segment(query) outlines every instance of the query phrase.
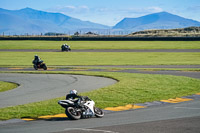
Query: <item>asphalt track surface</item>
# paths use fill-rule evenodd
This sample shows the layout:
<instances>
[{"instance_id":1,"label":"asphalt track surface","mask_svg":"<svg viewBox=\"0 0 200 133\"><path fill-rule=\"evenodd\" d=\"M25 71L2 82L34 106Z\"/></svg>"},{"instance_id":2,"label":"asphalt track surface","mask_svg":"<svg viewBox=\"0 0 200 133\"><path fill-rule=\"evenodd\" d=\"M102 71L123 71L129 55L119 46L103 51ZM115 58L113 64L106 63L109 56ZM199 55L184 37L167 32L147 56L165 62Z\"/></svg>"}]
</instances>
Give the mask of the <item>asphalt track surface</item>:
<instances>
[{"instance_id":1,"label":"asphalt track surface","mask_svg":"<svg viewBox=\"0 0 200 133\"><path fill-rule=\"evenodd\" d=\"M85 92L104 87L115 83L116 81L112 79L99 77L89 76L76 75L56 74L19 74L4 73L0 73L0 81L4 81L13 82L21 85L15 89L3 92L0 93L0 108L19 105L51 99L63 96L68 93L71 89L75 89L79 92Z\"/></svg>"},{"instance_id":2,"label":"asphalt track surface","mask_svg":"<svg viewBox=\"0 0 200 133\"><path fill-rule=\"evenodd\" d=\"M31 133L40 132L44 133L48 132L61 133L200 133L200 96L195 96L194 100L180 103L170 104L164 104L152 106L142 109L123 111L116 112L108 111L105 112L105 117L101 118L84 119L76 121L71 121L66 118L58 118L46 120L31 121L11 120L4 122L0 123L0 133L18 133L27 132ZM115 72L139 73L150 74L163 74L179 76L185 76L200 79L200 72L194 72L172 71L145 71L133 70L119 70ZM199 68L198 64L193 66L166 66L162 68ZM71 71L66 68L61 68L56 70L55 69L50 71L61 71L59 70L67 71ZM16 71L6 68L1 68L1 71ZM99 69L91 69L87 71L104 71ZM139 66L142 68L149 68L149 66ZM160 68L160 66L152 66L152 68ZM32 68L28 68L24 71L28 71ZM111 65L106 67L112 67ZM26 77L25 80L29 80ZM128 66L131 67L136 67L134 66ZM10 82L15 82L14 80Z\"/></svg>"}]
</instances>

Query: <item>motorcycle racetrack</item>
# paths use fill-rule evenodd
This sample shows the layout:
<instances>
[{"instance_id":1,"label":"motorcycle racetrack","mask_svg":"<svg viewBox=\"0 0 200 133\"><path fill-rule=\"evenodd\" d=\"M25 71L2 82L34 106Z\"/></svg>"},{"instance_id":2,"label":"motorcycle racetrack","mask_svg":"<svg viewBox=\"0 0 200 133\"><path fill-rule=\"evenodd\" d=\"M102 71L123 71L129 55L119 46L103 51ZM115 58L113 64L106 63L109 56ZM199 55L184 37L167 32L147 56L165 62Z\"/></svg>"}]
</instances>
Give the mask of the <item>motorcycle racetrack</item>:
<instances>
[{"instance_id":1,"label":"motorcycle racetrack","mask_svg":"<svg viewBox=\"0 0 200 133\"><path fill-rule=\"evenodd\" d=\"M190 133L198 133L200 130L200 93L181 98L192 100L176 102L170 102L172 99L167 102L157 101L149 103L138 104L138 106L145 106L145 108L125 110L123 111L117 111L105 110L105 116L101 118L82 119L77 121L71 121L66 117L47 119L30 121L26 121L17 119L0 122L0 133L16 133L27 132L31 133L40 132L45 133L49 132L56 133L142 133L140 132L149 133ZM116 83L116 81L112 79L99 77L78 75L52 74L31 74L13 73L9 73L15 71L36 71L31 68L15 68L1 67L0 71L7 71L8 73L0 73L0 81L14 82L21 85L17 88L6 92L0 93L0 108L35 102L58 97L65 95L70 89L76 89L80 92L84 92L89 91L107 86ZM200 79L200 72L168 70L148 71L129 69L113 70L91 69L84 69L84 71L98 71L132 73L155 74L183 76ZM159 66L150 66L153 68L200 68L200 65L165 65ZM68 68L57 67L57 68L48 69L47 71L79 71L79 70ZM132 68L136 67L145 68L149 68L149 66L127 66ZM114 66L121 68L128 67L126 66ZM108 68L113 66L103 66ZM199 52L198 50L193 52ZM177 51L172 51L173 52L179 52Z\"/></svg>"},{"instance_id":2,"label":"motorcycle racetrack","mask_svg":"<svg viewBox=\"0 0 200 133\"><path fill-rule=\"evenodd\" d=\"M19 84L21 85L17 88L10 91L5 91L7 92L0 93L0 98L1 102L0 104L0 108L19 105L46 100L58 97L65 96L62 94L67 94L71 89L75 89L79 91L79 92L92 91L90 90L101 88L115 83L117 81L107 78L95 77L89 76L75 75L53 74L25 74L0 73L0 79L1 81L5 81L14 82Z\"/></svg>"}]
</instances>

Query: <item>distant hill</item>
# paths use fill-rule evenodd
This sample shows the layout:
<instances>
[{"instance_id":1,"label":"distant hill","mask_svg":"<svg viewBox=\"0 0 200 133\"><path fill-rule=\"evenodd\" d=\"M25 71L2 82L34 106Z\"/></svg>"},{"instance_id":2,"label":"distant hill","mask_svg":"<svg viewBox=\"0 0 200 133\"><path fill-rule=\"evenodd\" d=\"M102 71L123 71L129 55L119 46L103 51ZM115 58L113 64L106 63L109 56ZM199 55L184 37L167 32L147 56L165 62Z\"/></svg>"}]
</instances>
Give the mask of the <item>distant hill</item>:
<instances>
[{"instance_id":1,"label":"distant hill","mask_svg":"<svg viewBox=\"0 0 200 133\"><path fill-rule=\"evenodd\" d=\"M185 18L165 12L156 13L136 18L125 18L114 26L112 27L91 22L87 21L83 21L60 13L53 13L36 10L30 8L26 8L19 10L8 10L0 8L0 35L4 34L6 35L10 34L11 35L21 35L30 34L28 35L36 34L38 35L42 33L44 35L45 33L74 34L76 31L82 34L90 32L97 34L114 35L119 35L117 34L123 35L123 33L128 33L132 32L145 30L150 29L172 29L189 27L194 26L200 26L200 22Z\"/></svg>"},{"instance_id":2,"label":"distant hill","mask_svg":"<svg viewBox=\"0 0 200 133\"><path fill-rule=\"evenodd\" d=\"M200 22L189 19L184 18L176 15L171 14L167 12L159 12L161 13L156 13L140 17L136 18L125 18L114 26L113 29L117 29L133 31L138 31L150 29L168 29L183 28L193 26L200 26Z\"/></svg>"},{"instance_id":3,"label":"distant hill","mask_svg":"<svg viewBox=\"0 0 200 133\"><path fill-rule=\"evenodd\" d=\"M65 32L81 30L83 31L85 30L90 31L88 30L104 29L108 29L111 27L87 21L82 21L78 19L70 17L60 13L52 13L41 11L35 10L30 8L26 8L19 10L8 10L0 8L0 33L2 34L3 32L9 34L7 33L14 34L23 34L27 33L32 34L37 34L51 32L65 33Z\"/></svg>"},{"instance_id":4,"label":"distant hill","mask_svg":"<svg viewBox=\"0 0 200 133\"><path fill-rule=\"evenodd\" d=\"M171 29L167 29L151 30L147 30L135 32L130 34L129 36L142 37L200 37L200 27L188 27L186 28Z\"/></svg>"}]
</instances>

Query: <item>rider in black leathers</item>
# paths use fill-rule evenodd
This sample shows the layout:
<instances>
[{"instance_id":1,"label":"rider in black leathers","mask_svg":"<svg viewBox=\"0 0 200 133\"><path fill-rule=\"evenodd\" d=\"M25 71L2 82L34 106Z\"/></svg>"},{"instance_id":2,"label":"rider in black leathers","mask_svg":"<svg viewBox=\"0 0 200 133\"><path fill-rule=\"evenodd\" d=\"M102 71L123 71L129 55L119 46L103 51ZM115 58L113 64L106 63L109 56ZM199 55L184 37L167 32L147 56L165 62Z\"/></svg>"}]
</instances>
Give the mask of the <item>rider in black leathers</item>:
<instances>
[{"instance_id":1,"label":"rider in black leathers","mask_svg":"<svg viewBox=\"0 0 200 133\"><path fill-rule=\"evenodd\" d=\"M61 47L62 51L67 51L65 50L70 51L71 51L70 46L66 44L63 44Z\"/></svg>"},{"instance_id":2,"label":"rider in black leathers","mask_svg":"<svg viewBox=\"0 0 200 133\"><path fill-rule=\"evenodd\" d=\"M38 57L40 56L36 55L35 54L34 59L32 63L35 65L38 65L42 63L43 61Z\"/></svg>"},{"instance_id":3,"label":"rider in black leathers","mask_svg":"<svg viewBox=\"0 0 200 133\"><path fill-rule=\"evenodd\" d=\"M76 104L81 107L83 108L84 107L84 103L88 100L90 99L86 96L79 96L76 90L70 90L70 93L66 95L66 100L71 100L80 99L81 102L79 103L77 102Z\"/></svg>"}]
</instances>

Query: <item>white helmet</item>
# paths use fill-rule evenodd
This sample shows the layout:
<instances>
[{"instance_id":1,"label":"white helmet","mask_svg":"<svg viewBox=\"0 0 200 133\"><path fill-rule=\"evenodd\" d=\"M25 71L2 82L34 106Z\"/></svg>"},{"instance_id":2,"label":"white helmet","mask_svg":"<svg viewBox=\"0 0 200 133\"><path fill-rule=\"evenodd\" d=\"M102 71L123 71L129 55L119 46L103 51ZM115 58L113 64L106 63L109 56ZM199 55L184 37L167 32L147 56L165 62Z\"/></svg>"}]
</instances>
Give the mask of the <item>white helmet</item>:
<instances>
[{"instance_id":1,"label":"white helmet","mask_svg":"<svg viewBox=\"0 0 200 133\"><path fill-rule=\"evenodd\" d=\"M75 90L70 90L70 94L76 94L77 96L77 91Z\"/></svg>"}]
</instances>

